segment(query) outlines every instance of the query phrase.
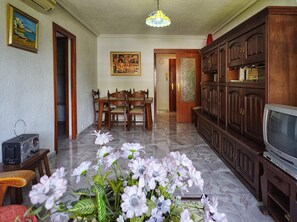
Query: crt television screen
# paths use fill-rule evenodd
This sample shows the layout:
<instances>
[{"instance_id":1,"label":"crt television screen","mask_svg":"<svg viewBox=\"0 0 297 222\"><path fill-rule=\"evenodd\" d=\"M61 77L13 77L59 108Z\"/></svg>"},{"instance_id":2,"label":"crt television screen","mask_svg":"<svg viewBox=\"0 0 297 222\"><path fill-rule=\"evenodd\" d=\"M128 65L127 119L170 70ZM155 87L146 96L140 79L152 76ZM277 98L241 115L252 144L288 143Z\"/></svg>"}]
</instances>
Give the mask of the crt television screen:
<instances>
[{"instance_id":1,"label":"crt television screen","mask_svg":"<svg viewBox=\"0 0 297 222\"><path fill-rule=\"evenodd\" d=\"M267 138L269 143L274 147L289 155L296 157L297 157L297 117L295 116L290 115L281 113L274 111L270 111L268 115L267 134Z\"/></svg>"}]
</instances>

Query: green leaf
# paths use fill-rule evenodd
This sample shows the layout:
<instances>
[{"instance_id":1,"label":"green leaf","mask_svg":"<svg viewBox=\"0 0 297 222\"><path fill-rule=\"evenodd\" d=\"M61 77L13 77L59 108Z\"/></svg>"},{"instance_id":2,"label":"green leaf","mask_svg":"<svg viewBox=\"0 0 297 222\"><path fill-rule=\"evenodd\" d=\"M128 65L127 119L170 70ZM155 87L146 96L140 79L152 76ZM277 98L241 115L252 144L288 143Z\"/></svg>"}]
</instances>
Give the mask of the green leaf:
<instances>
[{"instance_id":1,"label":"green leaf","mask_svg":"<svg viewBox=\"0 0 297 222\"><path fill-rule=\"evenodd\" d=\"M144 216L140 217L135 217L130 219L130 222L143 222L144 220Z\"/></svg>"},{"instance_id":2,"label":"green leaf","mask_svg":"<svg viewBox=\"0 0 297 222\"><path fill-rule=\"evenodd\" d=\"M123 186L123 181L121 180L109 180L108 182L112 189L115 194L118 194Z\"/></svg>"},{"instance_id":3,"label":"green leaf","mask_svg":"<svg viewBox=\"0 0 297 222\"><path fill-rule=\"evenodd\" d=\"M97 195L97 193L102 197L105 193L104 187L99 184L96 184L91 187L91 191Z\"/></svg>"},{"instance_id":4,"label":"green leaf","mask_svg":"<svg viewBox=\"0 0 297 222\"><path fill-rule=\"evenodd\" d=\"M76 190L71 193L82 196L90 196L91 194L90 190L87 188L83 188Z\"/></svg>"},{"instance_id":5,"label":"green leaf","mask_svg":"<svg viewBox=\"0 0 297 222\"><path fill-rule=\"evenodd\" d=\"M106 219L106 206L104 201L102 197L103 195L99 193L101 192L96 192L96 200L97 204L98 216L98 221L101 222L101 221L104 222Z\"/></svg>"},{"instance_id":6,"label":"green leaf","mask_svg":"<svg viewBox=\"0 0 297 222\"><path fill-rule=\"evenodd\" d=\"M78 216L84 215L91 214L95 212L96 208L96 206L94 202L91 198L85 198L87 199L83 199L75 203L73 207L70 209L68 211L76 215L80 215Z\"/></svg>"}]
</instances>

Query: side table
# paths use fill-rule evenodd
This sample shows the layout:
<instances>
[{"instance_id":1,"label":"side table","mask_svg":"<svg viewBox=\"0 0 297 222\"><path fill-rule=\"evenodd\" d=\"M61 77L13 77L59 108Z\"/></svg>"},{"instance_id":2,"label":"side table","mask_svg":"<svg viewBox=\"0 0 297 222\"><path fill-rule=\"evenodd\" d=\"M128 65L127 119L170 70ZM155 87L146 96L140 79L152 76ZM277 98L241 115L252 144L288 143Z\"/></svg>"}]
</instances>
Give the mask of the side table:
<instances>
[{"instance_id":1,"label":"side table","mask_svg":"<svg viewBox=\"0 0 297 222\"><path fill-rule=\"evenodd\" d=\"M5 172L21 170L31 170L35 172L38 168L38 175L36 172L36 176L39 175L39 179L37 179L37 177L33 180L33 184L36 184L39 180L44 174L44 172L47 176L51 176L50 170L48 162L48 159L47 154L51 151L48 149L38 149L40 150L36 153L30 158L22 163L15 165L8 165L1 163L0 164L0 172ZM21 188L12 188L11 186L10 191L10 196L11 204L21 204L23 201L22 195Z\"/></svg>"}]
</instances>

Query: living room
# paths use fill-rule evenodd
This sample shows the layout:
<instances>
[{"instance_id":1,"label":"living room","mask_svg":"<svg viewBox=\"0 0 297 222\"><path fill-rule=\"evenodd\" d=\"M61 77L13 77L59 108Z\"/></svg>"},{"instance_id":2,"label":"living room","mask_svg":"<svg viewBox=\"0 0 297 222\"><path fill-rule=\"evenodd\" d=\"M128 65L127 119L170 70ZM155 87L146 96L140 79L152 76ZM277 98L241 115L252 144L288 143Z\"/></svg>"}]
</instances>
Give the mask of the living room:
<instances>
[{"instance_id":1,"label":"living room","mask_svg":"<svg viewBox=\"0 0 297 222\"><path fill-rule=\"evenodd\" d=\"M55 155L55 137L54 90L53 75L54 71L53 52L53 22L57 24L76 36L76 110L77 116L76 131L73 131L74 127L70 127L69 137L75 139L93 124L93 115L91 89L99 89L103 96L110 89L148 89L153 97L155 88L154 69L154 49L202 49L206 44L206 35L188 35L180 36L136 34L102 34L98 35L88 27L75 18L59 4L50 13L40 13L20 0L5 0L0 2L1 14L0 24L3 29L0 47L0 58L1 64L0 68L1 78L0 84L1 106L1 132L0 139L1 143L15 136L16 124L18 120L24 120L25 127L21 126L20 132L25 128L25 133L39 133L39 146L50 149L50 156ZM34 53L8 46L6 40L7 36L6 24L8 3L33 17L39 21L38 52ZM110 75L110 51L141 51L142 63L142 76L120 76L116 77ZM216 39L267 6L273 5L290 6L296 6L296 0L272 1L258 0L252 5L227 24L212 37ZM153 114L157 113L152 105Z\"/></svg>"}]
</instances>

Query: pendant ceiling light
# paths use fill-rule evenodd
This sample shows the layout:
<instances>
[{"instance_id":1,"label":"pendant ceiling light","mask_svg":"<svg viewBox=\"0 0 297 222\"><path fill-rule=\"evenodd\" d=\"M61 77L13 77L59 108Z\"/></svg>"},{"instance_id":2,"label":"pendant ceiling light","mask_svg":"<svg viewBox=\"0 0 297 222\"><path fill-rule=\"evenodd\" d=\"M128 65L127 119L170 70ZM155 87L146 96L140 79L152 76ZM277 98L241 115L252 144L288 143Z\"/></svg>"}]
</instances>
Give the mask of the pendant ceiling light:
<instances>
[{"instance_id":1,"label":"pendant ceiling light","mask_svg":"<svg viewBox=\"0 0 297 222\"><path fill-rule=\"evenodd\" d=\"M157 0L157 10L150 13L147 19L146 18L146 23L148 26L157 27L162 27L169 26L171 23L171 21L169 17L159 9L159 0Z\"/></svg>"}]
</instances>

